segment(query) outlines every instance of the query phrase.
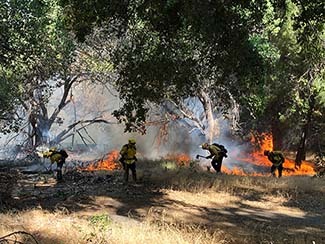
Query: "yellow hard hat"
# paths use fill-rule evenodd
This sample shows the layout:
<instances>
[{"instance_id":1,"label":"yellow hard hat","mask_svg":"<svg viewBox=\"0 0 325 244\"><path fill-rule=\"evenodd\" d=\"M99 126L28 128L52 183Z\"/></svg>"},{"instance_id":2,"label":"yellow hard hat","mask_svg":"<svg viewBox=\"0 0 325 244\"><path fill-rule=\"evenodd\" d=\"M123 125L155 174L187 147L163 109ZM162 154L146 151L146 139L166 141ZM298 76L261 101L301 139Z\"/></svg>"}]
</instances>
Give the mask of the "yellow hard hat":
<instances>
[{"instance_id":1,"label":"yellow hard hat","mask_svg":"<svg viewBox=\"0 0 325 244\"><path fill-rule=\"evenodd\" d=\"M53 152L57 151L57 147L52 147L48 150L51 152Z\"/></svg>"},{"instance_id":2,"label":"yellow hard hat","mask_svg":"<svg viewBox=\"0 0 325 244\"><path fill-rule=\"evenodd\" d=\"M136 140L133 138L131 138L127 141L131 144L136 144Z\"/></svg>"}]
</instances>

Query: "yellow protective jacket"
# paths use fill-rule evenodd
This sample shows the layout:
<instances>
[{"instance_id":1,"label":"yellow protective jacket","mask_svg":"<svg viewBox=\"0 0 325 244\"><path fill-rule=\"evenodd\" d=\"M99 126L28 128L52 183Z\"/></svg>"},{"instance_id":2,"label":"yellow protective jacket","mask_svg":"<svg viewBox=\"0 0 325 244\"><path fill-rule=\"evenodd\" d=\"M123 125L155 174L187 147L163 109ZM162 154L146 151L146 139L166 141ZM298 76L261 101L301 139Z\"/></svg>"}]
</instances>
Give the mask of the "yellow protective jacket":
<instances>
[{"instance_id":1,"label":"yellow protective jacket","mask_svg":"<svg viewBox=\"0 0 325 244\"><path fill-rule=\"evenodd\" d=\"M284 164L285 159L283 155L280 151L273 151L269 153L268 158L272 163L274 166L278 166L282 164L283 162Z\"/></svg>"},{"instance_id":2,"label":"yellow protective jacket","mask_svg":"<svg viewBox=\"0 0 325 244\"><path fill-rule=\"evenodd\" d=\"M52 152L50 151L48 152L44 152L43 155L45 158L49 158L51 162L52 163L57 162L55 163L61 162L65 159L64 158L61 153L54 151L56 152Z\"/></svg>"},{"instance_id":3,"label":"yellow protective jacket","mask_svg":"<svg viewBox=\"0 0 325 244\"><path fill-rule=\"evenodd\" d=\"M120 152L120 154L123 159L125 163L130 164L134 163L136 160L136 149L135 145L127 144L123 146Z\"/></svg>"},{"instance_id":4,"label":"yellow protective jacket","mask_svg":"<svg viewBox=\"0 0 325 244\"><path fill-rule=\"evenodd\" d=\"M213 145L209 145L208 150L210 152L210 156L211 158L212 154L214 159L218 159L222 158L224 154L223 153L221 149L221 148L218 147L218 146L211 144Z\"/></svg>"}]
</instances>

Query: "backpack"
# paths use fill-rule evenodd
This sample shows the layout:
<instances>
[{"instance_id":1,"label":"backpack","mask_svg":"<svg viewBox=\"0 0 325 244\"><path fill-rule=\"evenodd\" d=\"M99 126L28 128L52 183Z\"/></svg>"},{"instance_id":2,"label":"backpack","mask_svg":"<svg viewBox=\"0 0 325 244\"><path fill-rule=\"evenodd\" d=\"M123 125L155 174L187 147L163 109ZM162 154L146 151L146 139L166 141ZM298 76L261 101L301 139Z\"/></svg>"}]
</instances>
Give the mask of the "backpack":
<instances>
[{"instance_id":1,"label":"backpack","mask_svg":"<svg viewBox=\"0 0 325 244\"><path fill-rule=\"evenodd\" d=\"M224 157L227 157L227 152L228 152L226 148L222 145L221 144L213 143L212 145L216 146L221 149L221 153L222 152Z\"/></svg>"},{"instance_id":2,"label":"backpack","mask_svg":"<svg viewBox=\"0 0 325 244\"><path fill-rule=\"evenodd\" d=\"M62 149L58 152L63 156L61 157L68 158L68 155L66 151Z\"/></svg>"},{"instance_id":3,"label":"backpack","mask_svg":"<svg viewBox=\"0 0 325 244\"><path fill-rule=\"evenodd\" d=\"M279 164L282 160L281 154L278 152L271 152L271 157L273 165L274 164Z\"/></svg>"}]
</instances>

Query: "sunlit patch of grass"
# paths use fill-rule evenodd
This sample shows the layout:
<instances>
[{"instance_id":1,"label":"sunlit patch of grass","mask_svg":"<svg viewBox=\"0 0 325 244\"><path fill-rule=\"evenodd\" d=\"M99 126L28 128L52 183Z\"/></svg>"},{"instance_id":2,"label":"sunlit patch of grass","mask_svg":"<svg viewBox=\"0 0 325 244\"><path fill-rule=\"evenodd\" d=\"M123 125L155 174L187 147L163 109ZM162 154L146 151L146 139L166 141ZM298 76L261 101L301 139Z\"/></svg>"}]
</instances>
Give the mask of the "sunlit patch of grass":
<instances>
[{"instance_id":1,"label":"sunlit patch of grass","mask_svg":"<svg viewBox=\"0 0 325 244\"><path fill-rule=\"evenodd\" d=\"M162 162L161 165L163 169L168 170L174 170L178 168L177 164L174 162L170 162L166 161L168 162Z\"/></svg>"},{"instance_id":2,"label":"sunlit patch of grass","mask_svg":"<svg viewBox=\"0 0 325 244\"><path fill-rule=\"evenodd\" d=\"M110 241L113 243L131 243L140 244L147 243L166 244L173 243L177 244L192 243L202 244L215 243L227 243L224 237L224 232L217 230L211 232L207 228L196 225L181 224L175 223L170 223L162 221L158 221L152 222L146 221L137 225L131 225L131 226L127 223L123 223L119 225L112 229Z\"/></svg>"},{"instance_id":3,"label":"sunlit patch of grass","mask_svg":"<svg viewBox=\"0 0 325 244\"><path fill-rule=\"evenodd\" d=\"M107 214L95 215L85 218L74 215L69 216L59 213L50 213L46 211L38 210L31 210L19 213L14 213L0 214L0 236L19 230L23 230L32 234L37 239L39 243L45 244L62 243L68 244L99 243L103 244L106 243L137 243L141 244L148 243L164 244L175 243L196 243L200 244L215 243L223 243L223 236L221 231L208 232L207 228L188 225L179 225L162 222L154 222L146 221L136 224L125 221L120 223L114 222Z\"/></svg>"},{"instance_id":4,"label":"sunlit patch of grass","mask_svg":"<svg viewBox=\"0 0 325 244\"><path fill-rule=\"evenodd\" d=\"M255 208L261 211L278 211L289 216L303 217L308 211L304 210L305 205L311 208L315 206L322 209L318 204L324 203L324 179L303 176L278 178L268 177L242 176L219 174L205 171L195 165L187 167L178 167L173 162L159 161L138 162L139 176L145 182L141 185L148 190L152 187L164 193L160 206L157 200L141 221L128 221L128 217L123 221L115 222L107 212L86 212L85 208L83 217L65 210L50 212L40 209L0 214L0 236L19 230L27 231L35 236L41 244L56 243L80 244L87 243L139 243L143 244L150 243L161 244L178 243L270 243L269 232L282 234L276 229L272 230L270 226L265 226L266 233L259 232L263 228L255 220L245 224L253 227L239 237L244 238L243 242L238 242L236 234L231 228L224 229L214 226L204 225L207 211L213 208L216 219L219 215L225 218L225 208L241 209L246 208ZM118 199L114 199L114 204L121 204ZM103 201L111 196L101 196ZM115 172L121 174L121 170ZM226 222L228 219L220 219Z\"/></svg>"}]
</instances>

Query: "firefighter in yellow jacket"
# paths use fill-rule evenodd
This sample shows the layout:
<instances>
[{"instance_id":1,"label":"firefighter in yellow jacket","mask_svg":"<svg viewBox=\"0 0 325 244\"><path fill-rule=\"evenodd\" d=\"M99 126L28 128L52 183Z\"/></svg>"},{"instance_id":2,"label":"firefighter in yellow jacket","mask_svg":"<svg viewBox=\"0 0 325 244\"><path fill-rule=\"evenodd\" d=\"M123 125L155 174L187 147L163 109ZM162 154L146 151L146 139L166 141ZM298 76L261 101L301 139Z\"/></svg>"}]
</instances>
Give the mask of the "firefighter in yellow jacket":
<instances>
[{"instance_id":1,"label":"firefighter in yellow jacket","mask_svg":"<svg viewBox=\"0 0 325 244\"><path fill-rule=\"evenodd\" d=\"M283 164L285 160L285 159L283 155L280 151L271 151L265 150L264 153L264 155L268 157L269 161L272 162L271 170L271 174L274 176L276 176L275 174L276 168L278 171L278 176L279 178L282 176Z\"/></svg>"},{"instance_id":2,"label":"firefighter in yellow jacket","mask_svg":"<svg viewBox=\"0 0 325 244\"><path fill-rule=\"evenodd\" d=\"M121 156L120 161L122 164L124 171L125 169L125 174L124 178L125 182L128 182L129 172L131 169L133 180L135 183L137 179L136 174L136 160L137 162L136 153L136 143L135 139L129 139L128 142L128 144L123 145L122 150L121 148L120 154Z\"/></svg>"},{"instance_id":3,"label":"firefighter in yellow jacket","mask_svg":"<svg viewBox=\"0 0 325 244\"><path fill-rule=\"evenodd\" d=\"M204 158L208 159L212 158L211 164L214 169L215 169L216 173L220 173L221 171L222 161L224 157L227 157L227 151L223 145L220 145L215 143L211 144L205 143L201 145L202 149L209 151L210 155Z\"/></svg>"},{"instance_id":4,"label":"firefighter in yellow jacket","mask_svg":"<svg viewBox=\"0 0 325 244\"><path fill-rule=\"evenodd\" d=\"M57 170L56 168L57 174L56 173L57 178L57 181L62 181L63 177L62 176L62 168L68 155L65 150L60 150L59 152L56 147L51 147L48 152L43 152L43 157L45 158L49 158L51 162L52 163L50 164L57 163Z\"/></svg>"}]
</instances>

